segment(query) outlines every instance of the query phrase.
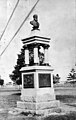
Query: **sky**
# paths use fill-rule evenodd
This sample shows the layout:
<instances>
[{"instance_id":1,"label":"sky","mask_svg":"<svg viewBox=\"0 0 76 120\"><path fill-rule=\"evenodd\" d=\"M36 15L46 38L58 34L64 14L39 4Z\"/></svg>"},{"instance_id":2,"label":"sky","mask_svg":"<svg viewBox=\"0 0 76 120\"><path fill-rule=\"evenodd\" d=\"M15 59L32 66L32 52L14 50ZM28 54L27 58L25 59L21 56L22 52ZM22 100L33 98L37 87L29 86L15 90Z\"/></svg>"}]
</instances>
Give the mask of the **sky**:
<instances>
[{"instance_id":1,"label":"sky","mask_svg":"<svg viewBox=\"0 0 76 120\"><path fill-rule=\"evenodd\" d=\"M22 47L22 43L21 39L23 39L27 37L31 34L31 26L29 23L33 18L31 17L35 14L38 14L38 17L40 25L40 32L42 36L49 37L51 38L50 44L49 55L49 61L51 65L54 69L54 74L59 74L61 78L61 81L65 81L72 67L74 67L74 66L76 62L76 26L76 15L75 17L76 8L75 4L76 0L40 0L35 8L29 17L20 30L11 43L4 53L0 58L0 71L1 79L2 77L5 81L6 82L10 81L9 74L11 74L14 69L14 67L16 64L17 58L17 54L19 54ZM4 49L15 33L21 24L22 22L28 14L30 10L33 6L35 4L36 0L20 0L18 5L12 17L4 34L0 42L0 54ZM1 35L4 29L11 14L13 9L17 2L17 0L0 0L0 35Z\"/></svg>"}]
</instances>

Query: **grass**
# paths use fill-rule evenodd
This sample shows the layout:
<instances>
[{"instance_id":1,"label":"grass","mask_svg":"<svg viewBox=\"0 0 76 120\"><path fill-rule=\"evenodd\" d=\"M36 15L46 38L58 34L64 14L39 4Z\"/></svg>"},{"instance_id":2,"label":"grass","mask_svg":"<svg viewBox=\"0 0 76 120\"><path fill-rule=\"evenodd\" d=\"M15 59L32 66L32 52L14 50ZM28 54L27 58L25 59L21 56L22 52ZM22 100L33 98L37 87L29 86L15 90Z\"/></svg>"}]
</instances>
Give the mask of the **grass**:
<instances>
[{"instance_id":1,"label":"grass","mask_svg":"<svg viewBox=\"0 0 76 120\"><path fill-rule=\"evenodd\" d=\"M46 120L76 120L76 112L72 112L69 114L57 116L56 115L54 116L50 116L43 119Z\"/></svg>"},{"instance_id":2,"label":"grass","mask_svg":"<svg viewBox=\"0 0 76 120\"><path fill-rule=\"evenodd\" d=\"M76 103L76 96L74 95L56 95L56 99L59 100L64 103Z\"/></svg>"}]
</instances>

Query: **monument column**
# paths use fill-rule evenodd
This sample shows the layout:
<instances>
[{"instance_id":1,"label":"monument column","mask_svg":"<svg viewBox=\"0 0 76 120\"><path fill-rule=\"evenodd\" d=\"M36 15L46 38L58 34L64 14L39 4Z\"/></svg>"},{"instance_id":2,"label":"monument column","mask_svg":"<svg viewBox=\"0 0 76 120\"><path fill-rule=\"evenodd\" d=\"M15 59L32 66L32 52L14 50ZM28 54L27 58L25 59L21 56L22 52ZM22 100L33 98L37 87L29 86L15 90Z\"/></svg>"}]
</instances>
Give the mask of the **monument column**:
<instances>
[{"instance_id":1,"label":"monument column","mask_svg":"<svg viewBox=\"0 0 76 120\"><path fill-rule=\"evenodd\" d=\"M53 74L51 72L51 88L53 88Z\"/></svg>"},{"instance_id":2,"label":"monument column","mask_svg":"<svg viewBox=\"0 0 76 120\"><path fill-rule=\"evenodd\" d=\"M25 48L25 65L29 65L29 51L27 45Z\"/></svg>"},{"instance_id":3,"label":"monument column","mask_svg":"<svg viewBox=\"0 0 76 120\"><path fill-rule=\"evenodd\" d=\"M39 63L38 52L38 46L37 43L34 47L34 64L38 64Z\"/></svg>"},{"instance_id":4,"label":"monument column","mask_svg":"<svg viewBox=\"0 0 76 120\"><path fill-rule=\"evenodd\" d=\"M45 46L44 49L44 62L47 66L49 64L48 57L48 47L50 46Z\"/></svg>"}]
</instances>

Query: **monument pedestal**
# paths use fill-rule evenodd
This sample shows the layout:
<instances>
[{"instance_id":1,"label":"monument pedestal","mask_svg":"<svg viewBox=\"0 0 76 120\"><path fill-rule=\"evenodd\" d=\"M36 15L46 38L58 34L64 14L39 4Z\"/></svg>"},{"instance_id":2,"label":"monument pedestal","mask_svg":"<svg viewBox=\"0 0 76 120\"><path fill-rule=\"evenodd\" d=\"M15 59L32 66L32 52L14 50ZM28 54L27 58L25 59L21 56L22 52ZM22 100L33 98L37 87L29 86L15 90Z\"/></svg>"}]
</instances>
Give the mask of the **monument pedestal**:
<instances>
[{"instance_id":1,"label":"monument pedestal","mask_svg":"<svg viewBox=\"0 0 76 120\"><path fill-rule=\"evenodd\" d=\"M25 67L21 68L22 82L21 99L21 101L18 101L17 104L17 108L21 110L23 112L27 113L27 112L33 115L33 114L42 115L48 115L52 113L53 112L58 109L59 105L59 101L56 100L54 92L53 83L53 76L52 74L53 70L51 66L49 65L48 58L49 58L48 53L48 49L50 46L50 38L44 37L40 35L39 24L37 19L38 17L39 16L35 15L33 16L34 20L30 22L33 26L33 28L31 32L31 35L27 38L22 40L24 45L25 53ZM40 48L42 47L44 51L43 58L43 59L41 62L40 55ZM30 57L31 52L34 54L32 54L33 56L32 63L30 63Z\"/></svg>"},{"instance_id":2,"label":"monument pedestal","mask_svg":"<svg viewBox=\"0 0 76 120\"><path fill-rule=\"evenodd\" d=\"M55 110L57 110L60 105L59 101L55 99L54 89L53 86L52 73L53 69L49 66L27 66L29 67L24 67L21 69L22 75L22 84L21 97L21 101L18 101L17 104L17 108L24 110L22 111L26 113L27 112L31 114L44 115L44 116L53 113L51 112L55 112Z\"/></svg>"}]
</instances>

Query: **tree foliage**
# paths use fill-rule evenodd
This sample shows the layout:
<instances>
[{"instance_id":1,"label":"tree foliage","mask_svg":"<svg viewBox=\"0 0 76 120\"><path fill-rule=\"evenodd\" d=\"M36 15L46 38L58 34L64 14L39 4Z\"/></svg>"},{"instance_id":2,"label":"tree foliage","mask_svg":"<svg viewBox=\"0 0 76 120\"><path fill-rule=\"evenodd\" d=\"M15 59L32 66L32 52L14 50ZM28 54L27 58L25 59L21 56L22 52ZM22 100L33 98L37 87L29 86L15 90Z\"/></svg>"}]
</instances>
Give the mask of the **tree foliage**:
<instances>
[{"instance_id":1,"label":"tree foliage","mask_svg":"<svg viewBox=\"0 0 76 120\"><path fill-rule=\"evenodd\" d=\"M25 62L24 49L24 45L23 48L21 50L20 54L18 54L17 64L15 66L13 72L12 70L12 74L9 75L9 76L13 82L17 83L18 85L22 84L21 78L21 74L20 69L25 66ZM34 65L34 54L32 50L33 49L30 49L29 54L30 58L29 56L29 65L31 65L29 66ZM44 54L39 51L38 50L39 54L39 63L40 65L43 64L44 58Z\"/></svg>"},{"instance_id":2,"label":"tree foliage","mask_svg":"<svg viewBox=\"0 0 76 120\"><path fill-rule=\"evenodd\" d=\"M59 74L55 74L57 75L53 75L53 83L55 84L61 82L59 81L60 79Z\"/></svg>"},{"instance_id":3,"label":"tree foliage","mask_svg":"<svg viewBox=\"0 0 76 120\"><path fill-rule=\"evenodd\" d=\"M22 47L20 54L18 54L17 64L15 66L13 71L11 72L13 73L8 76L10 77L12 81L16 83L17 81L17 84L19 80L20 85L22 83L21 80L21 74L20 70L24 65L24 49Z\"/></svg>"},{"instance_id":4,"label":"tree foliage","mask_svg":"<svg viewBox=\"0 0 76 120\"><path fill-rule=\"evenodd\" d=\"M2 86L4 84L4 80L2 79L0 79L0 85Z\"/></svg>"},{"instance_id":5,"label":"tree foliage","mask_svg":"<svg viewBox=\"0 0 76 120\"><path fill-rule=\"evenodd\" d=\"M67 82L74 83L76 82L76 72L74 68L72 68L67 78Z\"/></svg>"}]
</instances>

